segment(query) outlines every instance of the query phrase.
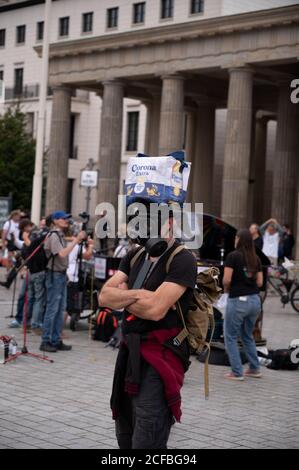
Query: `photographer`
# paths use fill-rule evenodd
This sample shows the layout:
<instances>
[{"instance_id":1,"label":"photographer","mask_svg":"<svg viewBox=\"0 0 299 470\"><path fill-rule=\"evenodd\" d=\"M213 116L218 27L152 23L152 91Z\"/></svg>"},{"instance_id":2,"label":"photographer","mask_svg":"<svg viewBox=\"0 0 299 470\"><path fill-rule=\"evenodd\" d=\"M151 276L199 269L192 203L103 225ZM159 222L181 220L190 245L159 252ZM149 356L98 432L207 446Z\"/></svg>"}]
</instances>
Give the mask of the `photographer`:
<instances>
[{"instance_id":1,"label":"photographer","mask_svg":"<svg viewBox=\"0 0 299 470\"><path fill-rule=\"evenodd\" d=\"M43 326L42 342L40 348L41 351L51 352L62 351L69 351L71 346L66 345L62 342L61 337L63 322L63 316L66 305L66 296L68 257L75 246L88 237L85 232L81 231L75 239L67 246L64 233L67 229L70 223L71 215L61 211L57 211L52 216L54 228L49 233L44 246L48 261L46 273L47 303Z\"/></svg>"},{"instance_id":2,"label":"photographer","mask_svg":"<svg viewBox=\"0 0 299 470\"><path fill-rule=\"evenodd\" d=\"M143 252L132 266L132 261L141 247L131 251L122 259L119 270L104 286L99 296L100 305L119 310L125 308L122 324L123 341L120 348L116 364L111 402L113 416L116 421L116 435L120 449L166 449L172 422L181 420L181 398L180 391L184 378L184 372L189 368L189 350L185 340L180 346L173 345L173 339L182 329L181 321L174 305L179 299L183 314L187 314L197 272L196 260L186 248L173 258L168 273L166 269L168 259L180 244L173 237L173 218L171 214L168 220L159 233L166 243L167 250L160 256L152 257ZM132 288L148 256L152 263L152 267L140 290ZM140 244L145 244L146 240L140 240Z\"/></svg>"},{"instance_id":3,"label":"photographer","mask_svg":"<svg viewBox=\"0 0 299 470\"><path fill-rule=\"evenodd\" d=\"M89 260L92 258L93 254L94 243L90 236L81 251L80 249L80 245L77 244L72 250L69 256L69 265L67 271L68 282L67 285L67 312L70 317L75 321L71 323L71 329L75 329L74 323L79 319L80 315L80 287L79 283L80 269L80 264L82 260ZM71 237L70 243L72 243L75 237Z\"/></svg>"},{"instance_id":4,"label":"photographer","mask_svg":"<svg viewBox=\"0 0 299 470\"><path fill-rule=\"evenodd\" d=\"M49 232L52 221L52 217L51 216L41 220L38 228L36 227L31 233L29 237L24 237L24 245L22 251L23 258L26 259L35 252L34 256L26 263L30 273L28 291L29 303L32 309L32 321L31 325L32 331L37 334L41 334L46 301L46 288L45 284L46 274L47 258L44 250L43 243Z\"/></svg>"}]
</instances>

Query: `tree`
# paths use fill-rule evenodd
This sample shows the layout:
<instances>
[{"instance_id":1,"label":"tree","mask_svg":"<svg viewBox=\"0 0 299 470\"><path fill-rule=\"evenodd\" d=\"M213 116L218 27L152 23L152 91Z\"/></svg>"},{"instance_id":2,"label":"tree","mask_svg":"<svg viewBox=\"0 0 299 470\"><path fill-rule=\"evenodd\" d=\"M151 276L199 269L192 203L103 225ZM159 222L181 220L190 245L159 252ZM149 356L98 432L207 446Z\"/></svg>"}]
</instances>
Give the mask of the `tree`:
<instances>
[{"instance_id":1,"label":"tree","mask_svg":"<svg viewBox=\"0 0 299 470\"><path fill-rule=\"evenodd\" d=\"M32 186L34 170L35 152L35 141L31 138L26 131L26 115L17 107L8 109L4 115L0 116L0 196L8 196L11 192L13 195L13 208L30 209L31 205Z\"/></svg>"}]
</instances>

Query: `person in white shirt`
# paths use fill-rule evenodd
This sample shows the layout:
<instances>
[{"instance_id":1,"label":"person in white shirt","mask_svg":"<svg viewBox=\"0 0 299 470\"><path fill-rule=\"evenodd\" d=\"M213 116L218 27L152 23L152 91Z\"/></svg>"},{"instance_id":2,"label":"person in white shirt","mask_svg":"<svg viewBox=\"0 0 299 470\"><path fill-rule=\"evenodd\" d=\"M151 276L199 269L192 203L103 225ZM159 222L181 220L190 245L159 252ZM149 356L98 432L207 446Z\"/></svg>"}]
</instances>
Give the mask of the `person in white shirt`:
<instances>
[{"instance_id":1,"label":"person in white shirt","mask_svg":"<svg viewBox=\"0 0 299 470\"><path fill-rule=\"evenodd\" d=\"M80 307L79 272L79 263L80 245L76 245L73 249L69 255L69 265L67 271L67 276L68 280L67 287L67 313L72 319L71 325L73 330L75 329L75 324L80 314ZM89 237L87 247L82 249L82 260L90 260L93 255L94 242Z\"/></svg>"},{"instance_id":2,"label":"person in white shirt","mask_svg":"<svg viewBox=\"0 0 299 470\"><path fill-rule=\"evenodd\" d=\"M16 237L18 238L19 226L19 224L21 216L21 212L17 210L11 213L9 218L5 223L3 227L2 234L2 247L3 251L6 247L10 255L14 250L15 252L16 247L14 242Z\"/></svg>"},{"instance_id":3,"label":"person in white shirt","mask_svg":"<svg viewBox=\"0 0 299 470\"><path fill-rule=\"evenodd\" d=\"M279 247L282 235L283 235L284 231L282 227L276 219L271 218L267 221L260 227L260 231L263 235L263 252L270 260L272 265L277 265L278 261Z\"/></svg>"}]
</instances>

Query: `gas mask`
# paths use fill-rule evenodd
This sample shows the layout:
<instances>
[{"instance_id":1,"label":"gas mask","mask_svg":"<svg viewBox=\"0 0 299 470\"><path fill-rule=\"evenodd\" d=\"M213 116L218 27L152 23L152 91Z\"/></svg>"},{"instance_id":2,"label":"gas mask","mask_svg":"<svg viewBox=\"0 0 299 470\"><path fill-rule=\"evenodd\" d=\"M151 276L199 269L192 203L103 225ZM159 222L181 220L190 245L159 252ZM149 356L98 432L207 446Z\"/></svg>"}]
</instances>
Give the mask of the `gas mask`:
<instances>
[{"instance_id":1,"label":"gas mask","mask_svg":"<svg viewBox=\"0 0 299 470\"><path fill-rule=\"evenodd\" d=\"M131 240L140 245L143 246L150 257L159 257L168 249L168 242L161 237L162 220L161 213L159 213L157 217L151 218L150 210L149 206L146 206L146 212L141 212L138 207L133 204L130 208L130 214L128 217L127 222L129 226L128 234ZM144 204L143 200L141 204Z\"/></svg>"}]
</instances>

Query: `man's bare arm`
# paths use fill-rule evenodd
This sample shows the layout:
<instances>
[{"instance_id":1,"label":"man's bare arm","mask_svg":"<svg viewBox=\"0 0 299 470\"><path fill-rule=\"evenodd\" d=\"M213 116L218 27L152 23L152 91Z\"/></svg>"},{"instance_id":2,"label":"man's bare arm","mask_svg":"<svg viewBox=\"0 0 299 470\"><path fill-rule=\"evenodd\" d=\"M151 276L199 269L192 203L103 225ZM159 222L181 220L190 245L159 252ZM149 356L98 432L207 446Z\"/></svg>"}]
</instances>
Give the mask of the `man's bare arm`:
<instances>
[{"instance_id":1,"label":"man's bare arm","mask_svg":"<svg viewBox=\"0 0 299 470\"><path fill-rule=\"evenodd\" d=\"M140 296L140 291L136 290L132 290L124 289L123 284L128 282L128 277L124 272L118 271L111 279L107 281L101 290L99 296L99 305L107 307L114 309L120 309L125 308L135 302L138 298L138 293Z\"/></svg>"},{"instance_id":2,"label":"man's bare arm","mask_svg":"<svg viewBox=\"0 0 299 470\"><path fill-rule=\"evenodd\" d=\"M163 319L171 307L176 303L186 290L186 287L172 282L164 282L157 290L153 292L145 290L135 291L138 296L138 300L128 307L127 310L134 315L142 319L156 321Z\"/></svg>"}]
</instances>

